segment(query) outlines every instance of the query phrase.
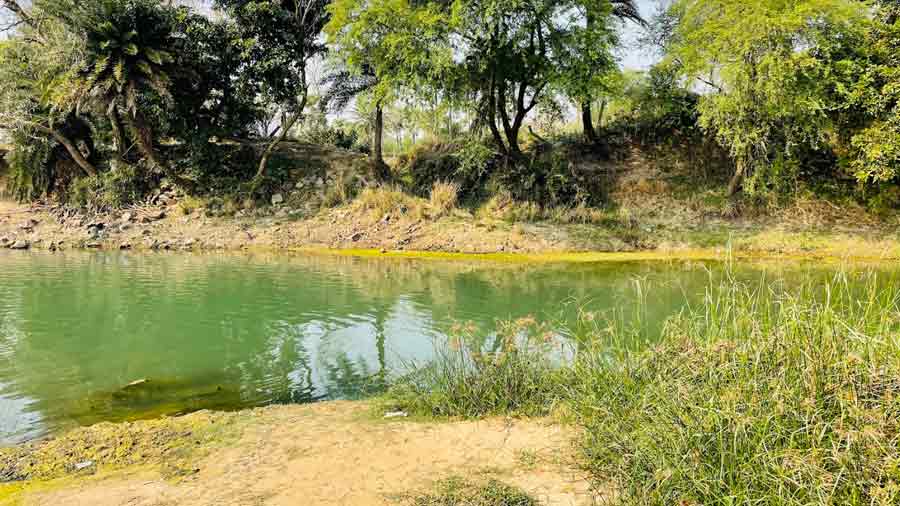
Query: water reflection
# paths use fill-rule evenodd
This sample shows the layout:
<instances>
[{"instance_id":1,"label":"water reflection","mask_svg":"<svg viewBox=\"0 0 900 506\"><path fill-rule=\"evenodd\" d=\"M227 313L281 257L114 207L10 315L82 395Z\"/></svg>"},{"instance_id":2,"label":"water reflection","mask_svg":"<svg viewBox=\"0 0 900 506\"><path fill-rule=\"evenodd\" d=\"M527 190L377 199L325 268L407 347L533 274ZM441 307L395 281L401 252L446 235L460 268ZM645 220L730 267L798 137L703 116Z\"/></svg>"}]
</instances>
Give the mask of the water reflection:
<instances>
[{"instance_id":1,"label":"water reflection","mask_svg":"<svg viewBox=\"0 0 900 506\"><path fill-rule=\"evenodd\" d=\"M681 309L687 300L699 300L710 278L721 271L715 264L677 263L643 263L600 265L538 266L325 257L245 257L239 256L92 254L16 254L0 252L0 442L10 442L72 425L148 417L207 408L228 409L278 402L302 402L333 398L358 398L382 390L392 374L411 361L425 361L454 324L466 321L491 349L497 322L532 315L543 321L571 321L579 304L601 312L617 307L630 307L637 296L646 300L641 317L646 334L655 335L666 318ZM826 275L828 270L794 267L765 274L773 279ZM742 267L742 276L757 278L771 268Z\"/></svg>"}]
</instances>

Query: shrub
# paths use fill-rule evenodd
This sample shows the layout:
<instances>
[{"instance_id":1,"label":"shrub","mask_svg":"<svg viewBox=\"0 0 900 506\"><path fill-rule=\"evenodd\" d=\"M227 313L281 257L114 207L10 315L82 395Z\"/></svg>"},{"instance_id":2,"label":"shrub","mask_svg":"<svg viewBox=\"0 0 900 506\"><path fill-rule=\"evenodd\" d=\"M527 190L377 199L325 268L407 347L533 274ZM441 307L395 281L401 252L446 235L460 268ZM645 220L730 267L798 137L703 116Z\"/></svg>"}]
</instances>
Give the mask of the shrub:
<instances>
[{"instance_id":1,"label":"shrub","mask_svg":"<svg viewBox=\"0 0 900 506\"><path fill-rule=\"evenodd\" d=\"M422 203L415 198L408 195L398 187L394 186L381 186L379 187L367 187L360 193L357 202L364 209L369 210L379 218L392 213L421 215L422 211Z\"/></svg>"},{"instance_id":2,"label":"shrub","mask_svg":"<svg viewBox=\"0 0 900 506\"><path fill-rule=\"evenodd\" d=\"M437 483L434 492L420 495L412 498L410 502L413 506L536 506L540 504L522 490L492 479L482 483L472 482L456 476Z\"/></svg>"},{"instance_id":3,"label":"shrub","mask_svg":"<svg viewBox=\"0 0 900 506\"><path fill-rule=\"evenodd\" d=\"M480 140L469 140L457 144L435 143L419 145L409 154L404 156L400 162L401 171L408 175L412 192L421 196L427 196L436 183L443 182L455 183L458 187L458 196L461 201L481 197L489 177L496 165L497 153Z\"/></svg>"},{"instance_id":4,"label":"shrub","mask_svg":"<svg viewBox=\"0 0 900 506\"><path fill-rule=\"evenodd\" d=\"M548 414L560 400L563 393L564 371L555 363L549 352L550 341L548 329L535 325L532 319L524 319L502 325L497 334L497 342L488 349L483 341L476 339L471 328L458 326L447 345L439 348L435 360L422 367L413 367L412 372L396 380L389 390L386 398L391 407L405 410L416 415L444 417L473 417L514 414L539 416Z\"/></svg>"},{"instance_id":5,"label":"shrub","mask_svg":"<svg viewBox=\"0 0 900 506\"><path fill-rule=\"evenodd\" d=\"M670 321L662 344L652 350L613 361L605 354L585 354L577 365L576 410L585 429L583 448L590 470L597 479L619 487L618 504L670 505L675 504L703 505L896 504L900 501L900 438L900 349L897 296L895 290L853 290L845 281L827 285L824 298L809 288L799 295L779 294L764 288L753 290L736 284L725 286L717 297L709 297L702 308Z\"/></svg>"},{"instance_id":6,"label":"shrub","mask_svg":"<svg viewBox=\"0 0 900 506\"><path fill-rule=\"evenodd\" d=\"M69 190L68 199L69 203L82 208L94 211L106 211L122 208L144 200L154 188L158 186L159 181L148 178L145 170L135 165L123 164L116 164L109 171L100 173L96 176L82 178L75 181Z\"/></svg>"},{"instance_id":7,"label":"shrub","mask_svg":"<svg viewBox=\"0 0 900 506\"><path fill-rule=\"evenodd\" d=\"M449 213L456 207L459 189L459 185L455 183L441 182L436 182L432 188L430 195L430 206L435 215L434 218L440 217Z\"/></svg>"}]
</instances>

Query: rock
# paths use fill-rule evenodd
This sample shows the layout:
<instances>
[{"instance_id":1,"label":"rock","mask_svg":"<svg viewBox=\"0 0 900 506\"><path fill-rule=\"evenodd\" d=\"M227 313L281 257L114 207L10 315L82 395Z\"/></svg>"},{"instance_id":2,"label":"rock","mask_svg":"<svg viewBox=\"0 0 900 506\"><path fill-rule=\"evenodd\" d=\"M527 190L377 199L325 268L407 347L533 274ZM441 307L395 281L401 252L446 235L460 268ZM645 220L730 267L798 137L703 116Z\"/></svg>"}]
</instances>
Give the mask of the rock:
<instances>
[{"instance_id":1,"label":"rock","mask_svg":"<svg viewBox=\"0 0 900 506\"><path fill-rule=\"evenodd\" d=\"M148 223L161 220L161 219L165 218L166 214L164 210L160 209L158 210L154 210L147 213L143 215L142 220L143 222Z\"/></svg>"},{"instance_id":2,"label":"rock","mask_svg":"<svg viewBox=\"0 0 900 506\"><path fill-rule=\"evenodd\" d=\"M350 238L351 241L356 242L363 238L363 234L360 232L355 232Z\"/></svg>"},{"instance_id":3,"label":"rock","mask_svg":"<svg viewBox=\"0 0 900 506\"><path fill-rule=\"evenodd\" d=\"M282 194L280 193L276 193L271 197L271 201L272 205L278 205L283 203L284 202L284 198Z\"/></svg>"},{"instance_id":4,"label":"rock","mask_svg":"<svg viewBox=\"0 0 900 506\"><path fill-rule=\"evenodd\" d=\"M403 411L397 411L395 412L391 412L385 413L384 417L385 419L396 418L403 418L408 417L408 413L407 413Z\"/></svg>"},{"instance_id":5,"label":"rock","mask_svg":"<svg viewBox=\"0 0 900 506\"><path fill-rule=\"evenodd\" d=\"M90 468L94 466L94 462L89 460L85 461L74 464L74 466L73 467L75 471L79 471L84 470Z\"/></svg>"},{"instance_id":6,"label":"rock","mask_svg":"<svg viewBox=\"0 0 900 506\"><path fill-rule=\"evenodd\" d=\"M96 241L92 241L85 244L85 247L89 249L98 249L102 248L102 243Z\"/></svg>"},{"instance_id":7,"label":"rock","mask_svg":"<svg viewBox=\"0 0 900 506\"><path fill-rule=\"evenodd\" d=\"M142 378L131 382L126 385L122 389L125 390L136 387L144 385L150 382L150 380L146 378Z\"/></svg>"},{"instance_id":8,"label":"rock","mask_svg":"<svg viewBox=\"0 0 900 506\"><path fill-rule=\"evenodd\" d=\"M9 247L10 249L15 250L26 250L30 248L30 244L28 241L22 240L16 240L16 241L12 243Z\"/></svg>"},{"instance_id":9,"label":"rock","mask_svg":"<svg viewBox=\"0 0 900 506\"><path fill-rule=\"evenodd\" d=\"M382 219L381 222L386 224L390 222L392 217L391 216L390 214L385 214Z\"/></svg>"},{"instance_id":10,"label":"rock","mask_svg":"<svg viewBox=\"0 0 900 506\"><path fill-rule=\"evenodd\" d=\"M14 241L8 237L4 236L0 238L0 248L8 248Z\"/></svg>"},{"instance_id":11,"label":"rock","mask_svg":"<svg viewBox=\"0 0 900 506\"><path fill-rule=\"evenodd\" d=\"M131 229L132 228L132 224L128 222L123 222L119 227L119 231L121 232L125 232Z\"/></svg>"},{"instance_id":12,"label":"rock","mask_svg":"<svg viewBox=\"0 0 900 506\"><path fill-rule=\"evenodd\" d=\"M132 249L132 245L130 243L124 242L122 243L120 243L119 248L121 250L128 250Z\"/></svg>"},{"instance_id":13,"label":"rock","mask_svg":"<svg viewBox=\"0 0 900 506\"><path fill-rule=\"evenodd\" d=\"M26 231L31 231L37 226L39 222L33 219L29 219L19 225L19 229Z\"/></svg>"},{"instance_id":14,"label":"rock","mask_svg":"<svg viewBox=\"0 0 900 506\"><path fill-rule=\"evenodd\" d=\"M121 221L124 223L129 223L134 219L134 215L130 212L125 212L121 217Z\"/></svg>"},{"instance_id":15,"label":"rock","mask_svg":"<svg viewBox=\"0 0 900 506\"><path fill-rule=\"evenodd\" d=\"M275 217L278 218L284 218L288 217L289 213L288 209L282 208L276 212Z\"/></svg>"},{"instance_id":16,"label":"rock","mask_svg":"<svg viewBox=\"0 0 900 506\"><path fill-rule=\"evenodd\" d=\"M305 186L305 185L301 180L299 183L298 181L294 187L294 188L298 190L302 190Z\"/></svg>"},{"instance_id":17,"label":"rock","mask_svg":"<svg viewBox=\"0 0 900 506\"><path fill-rule=\"evenodd\" d=\"M147 229L143 229L145 230L142 230L141 234L146 237L151 235L152 233L152 231Z\"/></svg>"},{"instance_id":18,"label":"rock","mask_svg":"<svg viewBox=\"0 0 900 506\"><path fill-rule=\"evenodd\" d=\"M191 248L196 244L196 240L192 238L188 238L182 242L182 247L187 249Z\"/></svg>"}]
</instances>

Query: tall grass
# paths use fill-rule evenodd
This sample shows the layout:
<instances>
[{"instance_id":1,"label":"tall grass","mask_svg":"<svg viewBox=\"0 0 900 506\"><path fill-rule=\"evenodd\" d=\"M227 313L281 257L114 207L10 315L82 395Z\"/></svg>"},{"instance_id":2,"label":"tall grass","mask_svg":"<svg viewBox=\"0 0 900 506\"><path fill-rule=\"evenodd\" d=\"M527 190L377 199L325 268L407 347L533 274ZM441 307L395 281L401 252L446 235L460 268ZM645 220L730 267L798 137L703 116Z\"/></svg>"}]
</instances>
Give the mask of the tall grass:
<instances>
[{"instance_id":1,"label":"tall grass","mask_svg":"<svg viewBox=\"0 0 900 506\"><path fill-rule=\"evenodd\" d=\"M394 383L388 392L387 399L392 408L402 409L421 416L452 417L475 417L510 414L528 416L539 416L547 414L561 401L565 391L567 369L560 368L550 349L554 341L545 328L535 324L532 319L522 319L501 326L493 340L494 346L488 346L463 325L457 326L449 342L437 348L435 359L421 367L413 367L411 372Z\"/></svg>"},{"instance_id":2,"label":"tall grass","mask_svg":"<svg viewBox=\"0 0 900 506\"><path fill-rule=\"evenodd\" d=\"M873 276L861 283L841 275L823 285L809 284L795 290L743 284L729 279L709 289L705 301L668 320L660 343L642 350L624 348L613 354L609 348L610 334L635 331L604 322L594 323L596 340L580 337L578 358L562 368L537 358L481 368L451 366L452 361L432 364L415 390L407 390L408 402L434 414L475 416L565 402L580 427L583 462L600 485L615 488L614 503L633 505L900 505L900 307L897 287L880 285Z\"/></svg>"}]
</instances>

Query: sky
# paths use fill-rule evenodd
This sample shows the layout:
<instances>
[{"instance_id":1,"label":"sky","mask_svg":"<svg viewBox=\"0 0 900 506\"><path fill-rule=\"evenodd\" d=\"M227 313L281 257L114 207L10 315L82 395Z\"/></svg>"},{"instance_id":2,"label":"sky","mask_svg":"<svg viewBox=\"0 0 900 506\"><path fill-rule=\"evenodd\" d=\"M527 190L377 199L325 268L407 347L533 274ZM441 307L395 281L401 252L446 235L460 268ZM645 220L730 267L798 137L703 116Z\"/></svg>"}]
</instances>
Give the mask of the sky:
<instances>
[{"instance_id":1,"label":"sky","mask_svg":"<svg viewBox=\"0 0 900 506\"><path fill-rule=\"evenodd\" d=\"M659 60L659 56L644 48L639 47L638 39L641 34L643 29L634 23L630 22L623 27L623 47L619 50L620 66L625 69L638 70L646 70ZM661 3L666 0L637 0L638 7L644 19L649 21L658 10Z\"/></svg>"}]
</instances>

